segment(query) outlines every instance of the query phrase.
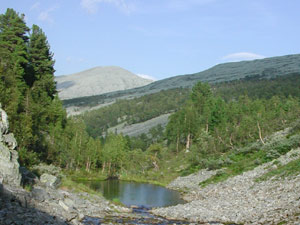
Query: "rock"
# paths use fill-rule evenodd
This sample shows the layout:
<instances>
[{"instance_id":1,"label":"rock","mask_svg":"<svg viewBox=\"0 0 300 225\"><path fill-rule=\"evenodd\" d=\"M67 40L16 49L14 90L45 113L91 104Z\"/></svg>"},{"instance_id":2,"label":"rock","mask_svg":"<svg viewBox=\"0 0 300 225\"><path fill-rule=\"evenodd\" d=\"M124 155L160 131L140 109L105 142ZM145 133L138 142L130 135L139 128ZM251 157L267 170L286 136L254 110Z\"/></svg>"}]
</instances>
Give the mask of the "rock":
<instances>
[{"instance_id":1,"label":"rock","mask_svg":"<svg viewBox=\"0 0 300 225\"><path fill-rule=\"evenodd\" d=\"M66 211L69 213L70 213L74 214L75 212L75 210L73 206L72 205L68 205L65 201L61 200L59 200L58 204ZM72 219L75 218L74 216Z\"/></svg>"},{"instance_id":2,"label":"rock","mask_svg":"<svg viewBox=\"0 0 300 225\"><path fill-rule=\"evenodd\" d=\"M1 137L3 136L1 135L8 133L9 125L8 118L6 112L2 109L1 108L2 107L0 102L0 142L1 141L2 141Z\"/></svg>"},{"instance_id":3,"label":"rock","mask_svg":"<svg viewBox=\"0 0 300 225\"><path fill-rule=\"evenodd\" d=\"M21 175L19 171L18 154L15 150L11 150L1 142L0 143L0 177L2 177L4 185L5 184L9 184L13 185L20 186L21 182Z\"/></svg>"},{"instance_id":4,"label":"rock","mask_svg":"<svg viewBox=\"0 0 300 225\"><path fill-rule=\"evenodd\" d=\"M46 173L51 175L58 176L60 174L61 170L62 169L53 165L52 164L48 165L44 163L40 163L39 165L34 165L32 169L36 171L37 171L38 174L41 174Z\"/></svg>"},{"instance_id":5,"label":"rock","mask_svg":"<svg viewBox=\"0 0 300 225\"><path fill-rule=\"evenodd\" d=\"M0 177L0 197L2 195L3 191L3 183L2 185L3 181L3 179L4 178Z\"/></svg>"},{"instance_id":6,"label":"rock","mask_svg":"<svg viewBox=\"0 0 300 225\"><path fill-rule=\"evenodd\" d=\"M48 187L55 188L57 188L59 186L60 182L61 182L59 178L50 174L45 173L43 174L42 174L40 178L40 182Z\"/></svg>"},{"instance_id":7,"label":"rock","mask_svg":"<svg viewBox=\"0 0 300 225\"><path fill-rule=\"evenodd\" d=\"M38 188L33 188L31 192L32 196L35 200L37 200L41 202L45 201L46 199L50 199L50 198L49 194L44 190L46 189Z\"/></svg>"},{"instance_id":8,"label":"rock","mask_svg":"<svg viewBox=\"0 0 300 225\"><path fill-rule=\"evenodd\" d=\"M74 201L69 198L65 198L64 200L64 204L65 202L69 207L74 208Z\"/></svg>"},{"instance_id":9,"label":"rock","mask_svg":"<svg viewBox=\"0 0 300 225\"><path fill-rule=\"evenodd\" d=\"M5 111L1 109L1 103L0 105L0 178L2 179L2 183L5 184L9 184L19 186L21 183L21 175L19 171L18 154L15 150L14 150L17 145L17 143L12 133L8 133L9 125L6 112Z\"/></svg>"},{"instance_id":10,"label":"rock","mask_svg":"<svg viewBox=\"0 0 300 225\"><path fill-rule=\"evenodd\" d=\"M3 142L6 143L9 148L9 149L14 150L17 146L17 142L13 134L14 133L10 133L3 136Z\"/></svg>"},{"instance_id":11,"label":"rock","mask_svg":"<svg viewBox=\"0 0 300 225\"><path fill-rule=\"evenodd\" d=\"M85 216L83 215L85 214L79 213L78 216L78 220L81 221L83 220Z\"/></svg>"},{"instance_id":12,"label":"rock","mask_svg":"<svg viewBox=\"0 0 300 225\"><path fill-rule=\"evenodd\" d=\"M299 215L300 204L299 200L300 184L300 176L293 176L280 179L272 179L257 183L256 179L269 171L275 160L274 160L248 171L219 183L210 184L203 188L198 185L198 187L193 186L195 180L200 181L204 176L208 178L202 170L194 174L186 177L178 178L172 184L175 188L185 186L190 187L187 194L191 195L191 200L189 203L163 208L158 208L151 210L154 214L170 218L180 219L185 218L191 221L202 223L213 221L218 221L222 223L247 224L277 224L281 221L286 221L286 224L298 224L294 221L300 222L296 216ZM300 158L300 148L292 150L276 159L282 166L292 161Z\"/></svg>"},{"instance_id":13,"label":"rock","mask_svg":"<svg viewBox=\"0 0 300 225\"><path fill-rule=\"evenodd\" d=\"M19 170L22 176L22 184L24 185L28 184L31 185L39 183L39 178L33 173L26 168L24 167L20 167Z\"/></svg>"}]
</instances>

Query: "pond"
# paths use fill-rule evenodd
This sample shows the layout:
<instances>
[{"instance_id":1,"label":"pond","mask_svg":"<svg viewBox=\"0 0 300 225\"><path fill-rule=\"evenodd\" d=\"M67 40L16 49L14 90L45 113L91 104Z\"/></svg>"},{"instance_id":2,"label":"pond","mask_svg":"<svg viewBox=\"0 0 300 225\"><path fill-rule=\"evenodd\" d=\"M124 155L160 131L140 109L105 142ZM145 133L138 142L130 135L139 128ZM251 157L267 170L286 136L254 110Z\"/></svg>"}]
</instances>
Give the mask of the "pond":
<instances>
[{"instance_id":1,"label":"pond","mask_svg":"<svg viewBox=\"0 0 300 225\"><path fill-rule=\"evenodd\" d=\"M162 207L180 204L185 202L180 198L180 194L178 192L156 185L145 183L141 183L128 181L112 180L107 180L103 181L88 181L83 183L88 186L94 190L101 192L106 199L112 200L117 199L124 204L128 206L141 206L149 208L156 207Z\"/></svg>"}]
</instances>

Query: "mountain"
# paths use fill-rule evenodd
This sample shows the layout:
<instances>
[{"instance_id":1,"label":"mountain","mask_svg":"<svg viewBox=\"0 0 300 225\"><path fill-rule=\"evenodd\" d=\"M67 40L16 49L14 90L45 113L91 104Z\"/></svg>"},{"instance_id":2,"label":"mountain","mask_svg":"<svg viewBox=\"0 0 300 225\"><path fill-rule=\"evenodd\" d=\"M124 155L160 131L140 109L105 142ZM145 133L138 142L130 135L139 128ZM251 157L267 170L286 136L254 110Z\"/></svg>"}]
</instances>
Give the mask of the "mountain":
<instances>
[{"instance_id":1,"label":"mountain","mask_svg":"<svg viewBox=\"0 0 300 225\"><path fill-rule=\"evenodd\" d=\"M138 76L122 68L114 66L108 66L106 67L97 67L77 73L69 75L59 76L55 77L57 84L57 88L59 93L59 97L64 100L65 99L77 98L86 96L90 96L99 95L104 93L123 90L130 89L150 84L152 80L145 79Z\"/></svg>"},{"instance_id":2,"label":"mountain","mask_svg":"<svg viewBox=\"0 0 300 225\"><path fill-rule=\"evenodd\" d=\"M64 101L64 105L68 109L76 110L78 112L82 111L82 107L98 107L104 104L113 102L117 99L127 99L150 94L165 90L182 87L190 88L199 81L211 83L210 84L236 80L244 78L272 78L296 73L300 73L300 54L293 55L289 55L262 59L250 61L235 62L220 64L209 69L198 73L185 75L181 75L153 82L145 86L127 90L113 92L95 96L78 98L71 99Z\"/></svg>"}]
</instances>

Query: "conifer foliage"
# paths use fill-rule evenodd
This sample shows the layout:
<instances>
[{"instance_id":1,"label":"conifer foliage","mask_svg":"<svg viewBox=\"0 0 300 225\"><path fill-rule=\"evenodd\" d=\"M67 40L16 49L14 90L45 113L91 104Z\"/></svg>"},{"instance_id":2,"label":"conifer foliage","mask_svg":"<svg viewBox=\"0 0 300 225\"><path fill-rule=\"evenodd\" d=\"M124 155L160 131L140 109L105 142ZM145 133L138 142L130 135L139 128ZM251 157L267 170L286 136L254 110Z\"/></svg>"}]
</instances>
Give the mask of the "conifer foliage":
<instances>
[{"instance_id":1,"label":"conifer foliage","mask_svg":"<svg viewBox=\"0 0 300 225\"><path fill-rule=\"evenodd\" d=\"M56 95L56 87L54 79L54 65L53 54L51 53L47 38L41 29L37 25L33 25L31 30L27 27L24 21L24 15L20 15L12 9L7 9L6 13L0 16L0 101L10 117L12 131L15 135L19 144L21 160L25 161L34 159L35 157L40 159L47 160L49 147L49 135L54 127L61 126L65 123L66 117L61 104Z\"/></svg>"}]
</instances>

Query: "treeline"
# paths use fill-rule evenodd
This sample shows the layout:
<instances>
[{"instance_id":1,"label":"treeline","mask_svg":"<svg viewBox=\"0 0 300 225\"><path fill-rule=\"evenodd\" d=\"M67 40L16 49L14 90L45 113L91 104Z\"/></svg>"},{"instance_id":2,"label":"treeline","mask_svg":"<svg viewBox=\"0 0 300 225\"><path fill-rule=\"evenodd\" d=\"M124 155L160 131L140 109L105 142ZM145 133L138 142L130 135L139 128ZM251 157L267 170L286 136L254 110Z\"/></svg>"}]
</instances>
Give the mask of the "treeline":
<instances>
[{"instance_id":1,"label":"treeline","mask_svg":"<svg viewBox=\"0 0 300 225\"><path fill-rule=\"evenodd\" d=\"M238 80L216 84L212 86L213 90L217 95L222 97L224 100L228 101L236 98L241 95L246 95L252 99L260 99L258 98L269 99L274 96L283 97L293 96L294 97L300 98L300 71L299 73L289 74L285 76L281 76L269 79L266 79L261 76L253 76Z\"/></svg>"},{"instance_id":2,"label":"treeline","mask_svg":"<svg viewBox=\"0 0 300 225\"><path fill-rule=\"evenodd\" d=\"M171 89L129 100L117 100L117 102L111 105L99 109L84 113L81 117L86 123L88 133L94 137L101 137L109 128L121 123L132 124L142 122L156 117L165 113L174 112L180 109L189 98L190 89L186 88L178 88L174 89ZM251 99L269 99L275 96L286 98L287 96L300 97L300 74L291 74L286 76L282 76L270 79L266 79L259 76L247 77L247 78L234 81L215 84L211 86L214 95L219 96L227 102L239 98L240 95L246 95Z\"/></svg>"},{"instance_id":3,"label":"treeline","mask_svg":"<svg viewBox=\"0 0 300 225\"><path fill-rule=\"evenodd\" d=\"M287 127L294 121L299 118L300 112L300 105L299 98L289 96L287 97L274 95L270 98L258 98L252 99L243 94L235 98L230 101L226 101L222 98L213 94L211 89L208 84L199 83L193 87L191 95L185 106L180 110L171 116L166 129L166 136L170 150L177 152L184 150L191 152L190 162L194 165L199 165L205 168L207 159L213 157L218 158L223 154L231 150L237 149L253 142L260 141L263 145L266 137L274 132Z\"/></svg>"},{"instance_id":4,"label":"treeline","mask_svg":"<svg viewBox=\"0 0 300 225\"><path fill-rule=\"evenodd\" d=\"M111 176L121 170L126 170L137 167L143 158L143 166L147 163L151 165L155 158L150 150L149 157L140 149L133 150L133 144L129 138L121 135L108 134L105 138L92 138L87 132L86 124L79 118L67 118L61 102L58 97L54 80L54 62L52 53L46 36L39 26L33 25L30 30L26 25L23 14L21 15L12 9L8 9L5 13L0 16L0 103L9 116L10 130L15 134L18 144L19 159L22 165L31 166L40 162L53 163L69 170L81 170L92 171L99 170ZM136 114L132 121L148 119ZM124 103L122 106L126 112L133 110ZM165 110L169 110L173 107L166 104ZM166 100L168 93L159 97ZM180 93L177 98L181 100ZM153 136L156 130L153 129Z\"/></svg>"},{"instance_id":5,"label":"treeline","mask_svg":"<svg viewBox=\"0 0 300 225\"><path fill-rule=\"evenodd\" d=\"M98 150L100 145L98 140L91 139L86 132L84 124L76 119L67 119L65 110L63 109L62 104L57 95L56 86L54 79L54 65L53 54L50 50L50 47L45 34L40 27L34 24L30 30L26 25L23 14L21 15L12 9L8 9L0 17L0 103L9 116L10 125L10 129L14 134L18 142L18 150L21 164L29 166L41 162L53 163L73 169L84 164L87 168L94 166L95 157L94 156Z\"/></svg>"},{"instance_id":6,"label":"treeline","mask_svg":"<svg viewBox=\"0 0 300 225\"><path fill-rule=\"evenodd\" d=\"M94 137L101 137L107 130L109 128L121 123L132 124L146 121L166 113L173 112L178 109L178 106L183 105L189 94L189 89L177 88L178 89L173 89L161 91L161 92L144 96L130 100L117 100L117 102L112 105L88 112L84 113L82 117L86 124L88 133Z\"/></svg>"},{"instance_id":7,"label":"treeline","mask_svg":"<svg viewBox=\"0 0 300 225\"><path fill-rule=\"evenodd\" d=\"M29 166L42 161L55 164L70 170L101 171L109 176L113 176L123 173L137 174L145 176L153 171L155 175L160 176L172 173L172 163L182 163L186 160L191 167L200 168L207 168L207 160L212 158L217 159L222 155L253 142L259 141L263 144L267 136L273 132L287 127L300 116L299 93L299 74L269 80L255 79L248 79L226 83L211 87L207 84L199 83L195 85L190 93L189 89L180 89L169 90L130 100L119 100L116 104L84 114L83 116L67 118L61 102L57 96L54 79L54 60L46 36L36 24L29 30L24 21L24 15L20 15L12 9L8 9L0 18L0 100L9 117L11 131L15 134L19 145L18 149L21 163ZM102 136L106 129L120 123L126 123L130 124L144 121L168 112L174 112L170 119L165 131L160 125L150 130L150 134L131 138L126 136L109 133ZM167 165L165 173L161 170Z\"/></svg>"}]
</instances>

